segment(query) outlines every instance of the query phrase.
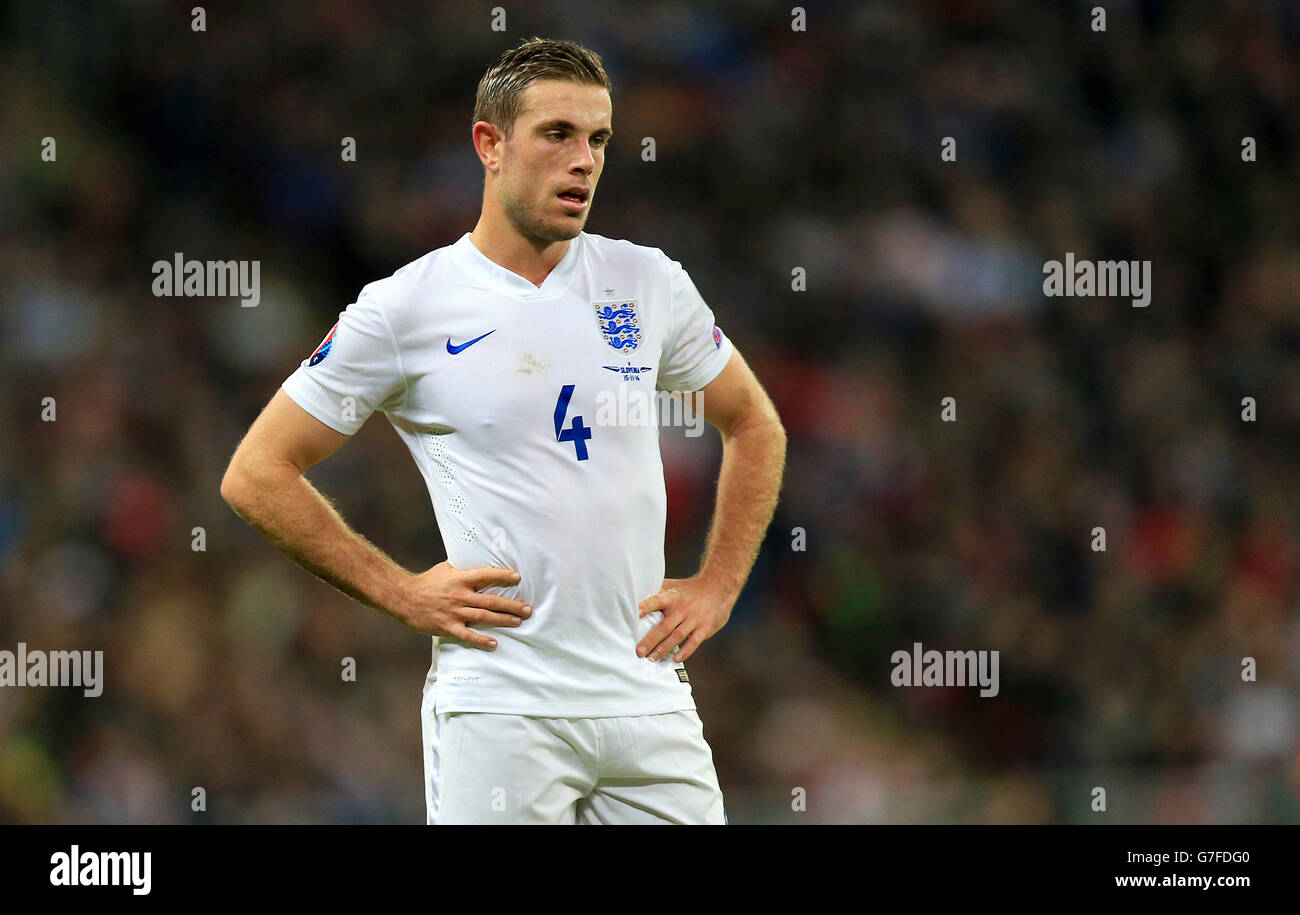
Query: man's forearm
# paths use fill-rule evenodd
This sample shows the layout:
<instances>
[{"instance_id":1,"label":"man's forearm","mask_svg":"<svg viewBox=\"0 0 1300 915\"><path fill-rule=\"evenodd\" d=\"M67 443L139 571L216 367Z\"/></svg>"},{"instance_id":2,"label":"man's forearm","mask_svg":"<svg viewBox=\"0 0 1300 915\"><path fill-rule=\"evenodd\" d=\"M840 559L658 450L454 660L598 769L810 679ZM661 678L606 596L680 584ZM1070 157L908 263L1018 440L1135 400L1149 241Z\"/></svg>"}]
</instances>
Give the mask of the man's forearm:
<instances>
[{"instance_id":1,"label":"man's forearm","mask_svg":"<svg viewBox=\"0 0 1300 915\"><path fill-rule=\"evenodd\" d=\"M773 516L779 495L786 455L786 435L778 420L762 420L740 428L732 436L723 438L723 453L715 508L699 576L717 582L734 598L739 595L756 559L761 542Z\"/></svg>"},{"instance_id":2,"label":"man's forearm","mask_svg":"<svg viewBox=\"0 0 1300 915\"><path fill-rule=\"evenodd\" d=\"M261 474L247 473L235 476L226 500L239 515L299 565L359 603L395 616L400 608L401 585L412 575L390 559L384 552L351 529L324 496L301 474L288 468Z\"/></svg>"}]
</instances>

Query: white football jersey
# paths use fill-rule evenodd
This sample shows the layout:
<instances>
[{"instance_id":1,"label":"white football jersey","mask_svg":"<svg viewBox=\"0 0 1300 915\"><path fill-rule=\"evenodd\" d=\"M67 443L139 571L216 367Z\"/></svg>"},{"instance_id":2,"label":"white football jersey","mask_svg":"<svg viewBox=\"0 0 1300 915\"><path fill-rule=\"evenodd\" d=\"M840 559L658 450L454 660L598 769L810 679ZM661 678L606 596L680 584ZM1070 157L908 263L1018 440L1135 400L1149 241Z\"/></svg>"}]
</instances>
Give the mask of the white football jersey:
<instances>
[{"instance_id":1,"label":"white football jersey","mask_svg":"<svg viewBox=\"0 0 1300 915\"><path fill-rule=\"evenodd\" d=\"M733 348L682 265L658 249L582 232L540 287L489 260L464 234L456 243L433 251L363 289L317 349L282 385L288 396L323 423L344 434L354 434L375 410L383 412L405 442L426 482L449 562L456 568L503 567L520 572L519 584L483 589L531 604L534 613L518 627L475 626L498 641L495 651L470 648L450 638L433 638L433 660L425 686L438 712L470 711L562 717L630 716L695 708L684 666L668 657L656 663L636 656L636 644L663 618L659 611L638 619L638 604L663 587L666 497L657 423L634 406L656 400L654 390L695 391L712 381L726 365Z\"/></svg>"}]
</instances>

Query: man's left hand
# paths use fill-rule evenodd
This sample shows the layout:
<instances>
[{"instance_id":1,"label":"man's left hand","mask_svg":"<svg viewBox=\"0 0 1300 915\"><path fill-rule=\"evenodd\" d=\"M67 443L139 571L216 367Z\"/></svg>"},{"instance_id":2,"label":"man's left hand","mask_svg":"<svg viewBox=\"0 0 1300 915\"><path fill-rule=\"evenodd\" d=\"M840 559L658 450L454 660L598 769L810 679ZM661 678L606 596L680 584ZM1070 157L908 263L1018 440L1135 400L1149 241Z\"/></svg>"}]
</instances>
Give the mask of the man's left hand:
<instances>
[{"instance_id":1,"label":"man's left hand","mask_svg":"<svg viewBox=\"0 0 1300 915\"><path fill-rule=\"evenodd\" d=\"M637 645L637 654L656 662L678 648L673 662L682 662L691 656L701 643L721 629L728 620L737 596L715 582L695 577L685 579L664 579L662 591L640 602L640 618L656 610L663 611L663 619Z\"/></svg>"}]
</instances>

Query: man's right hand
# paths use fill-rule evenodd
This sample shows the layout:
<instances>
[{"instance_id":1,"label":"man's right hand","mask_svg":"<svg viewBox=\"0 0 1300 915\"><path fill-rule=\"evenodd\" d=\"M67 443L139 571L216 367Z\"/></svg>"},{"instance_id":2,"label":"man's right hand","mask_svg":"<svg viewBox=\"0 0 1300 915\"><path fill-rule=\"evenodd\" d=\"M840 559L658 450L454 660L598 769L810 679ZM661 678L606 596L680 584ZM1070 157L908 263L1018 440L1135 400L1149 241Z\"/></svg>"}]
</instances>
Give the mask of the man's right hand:
<instances>
[{"instance_id":1,"label":"man's right hand","mask_svg":"<svg viewBox=\"0 0 1300 915\"><path fill-rule=\"evenodd\" d=\"M479 589L496 585L511 586L520 582L520 574L513 570L488 567L460 571L444 560L423 573L413 576L408 582L405 608L393 614L408 626L424 634L454 638L472 647L488 651L496 647L496 641L488 636L470 629L470 624L517 627L532 614L532 608L523 602L498 595L481 593Z\"/></svg>"}]
</instances>

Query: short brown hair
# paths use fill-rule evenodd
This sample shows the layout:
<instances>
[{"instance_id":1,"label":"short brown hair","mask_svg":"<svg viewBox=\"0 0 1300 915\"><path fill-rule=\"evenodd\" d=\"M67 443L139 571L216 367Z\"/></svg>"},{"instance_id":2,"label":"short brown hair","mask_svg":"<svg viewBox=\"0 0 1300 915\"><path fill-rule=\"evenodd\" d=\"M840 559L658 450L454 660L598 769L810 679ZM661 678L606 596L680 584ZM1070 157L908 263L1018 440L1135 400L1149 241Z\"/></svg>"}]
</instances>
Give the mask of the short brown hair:
<instances>
[{"instance_id":1,"label":"short brown hair","mask_svg":"<svg viewBox=\"0 0 1300 915\"><path fill-rule=\"evenodd\" d=\"M557 79L602 86L612 94L613 88L599 54L574 42L530 37L515 48L506 51L489 67L479 83L472 123L486 121L500 128L508 138L521 111L521 98L528 85L539 79Z\"/></svg>"}]
</instances>

